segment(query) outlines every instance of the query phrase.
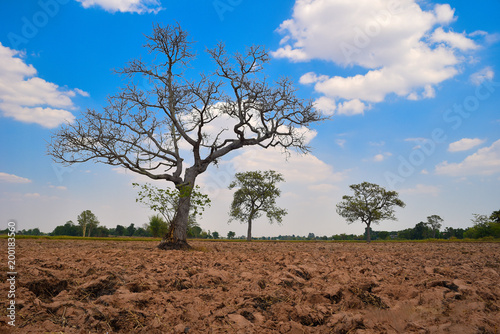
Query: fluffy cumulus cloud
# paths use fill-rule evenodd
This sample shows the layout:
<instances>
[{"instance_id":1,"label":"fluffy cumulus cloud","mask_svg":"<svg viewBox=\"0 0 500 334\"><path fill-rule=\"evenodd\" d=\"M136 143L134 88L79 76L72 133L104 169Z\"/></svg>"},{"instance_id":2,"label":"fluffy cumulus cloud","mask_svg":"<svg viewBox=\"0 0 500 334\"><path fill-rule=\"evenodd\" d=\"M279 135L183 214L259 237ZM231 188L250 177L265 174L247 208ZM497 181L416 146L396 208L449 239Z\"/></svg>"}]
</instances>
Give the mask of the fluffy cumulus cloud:
<instances>
[{"instance_id":1,"label":"fluffy cumulus cloud","mask_svg":"<svg viewBox=\"0 0 500 334\"><path fill-rule=\"evenodd\" d=\"M491 81L494 77L495 73L491 67L485 67L485 68L477 72L473 73L470 77L470 81L475 85L480 85L485 81Z\"/></svg>"},{"instance_id":2,"label":"fluffy cumulus cloud","mask_svg":"<svg viewBox=\"0 0 500 334\"><path fill-rule=\"evenodd\" d=\"M11 183L31 183L32 181L26 178L11 174L0 172L0 182Z\"/></svg>"},{"instance_id":3,"label":"fluffy cumulus cloud","mask_svg":"<svg viewBox=\"0 0 500 334\"><path fill-rule=\"evenodd\" d=\"M481 148L475 153L465 158L462 162L456 163L449 163L445 161L436 166L436 173L438 174L458 177L462 177L472 175L491 175L500 173L500 140L498 140L489 147Z\"/></svg>"},{"instance_id":4,"label":"fluffy cumulus cloud","mask_svg":"<svg viewBox=\"0 0 500 334\"><path fill-rule=\"evenodd\" d=\"M423 8L414 0L296 0L291 18L283 22L278 29L284 36L281 42L281 47L272 54L277 58L286 58L294 62L308 61L314 59L324 60L343 66L358 66L364 70L357 75L346 77L311 72L303 75L300 81L303 84L314 84L315 90L329 99L317 99L318 106L332 112L349 115L361 114L368 109L370 104L384 101L389 94L395 94L413 100L434 97L436 85L456 75L460 64L465 59L464 54L471 52L478 48L477 42L464 32L454 32L449 26L456 18L454 11L448 4L438 4L431 8ZM477 38L485 38L484 34L473 34ZM333 101L337 101L337 109L331 106Z\"/></svg>"},{"instance_id":5,"label":"fluffy cumulus cloud","mask_svg":"<svg viewBox=\"0 0 500 334\"><path fill-rule=\"evenodd\" d=\"M25 63L22 53L4 46L0 42L0 111L3 116L12 118L18 121L29 123L36 123L48 128L53 128L66 121L72 122L74 117L70 110L75 108L72 99L77 95L88 96L88 93L78 89L74 90L66 90L53 83L44 80L38 77L36 69L31 65Z\"/></svg>"},{"instance_id":6,"label":"fluffy cumulus cloud","mask_svg":"<svg viewBox=\"0 0 500 334\"><path fill-rule=\"evenodd\" d=\"M457 152L469 150L484 143L486 141L478 138L470 139L472 138L464 138L458 141L457 141L450 144L448 150L450 152Z\"/></svg>"},{"instance_id":7,"label":"fluffy cumulus cloud","mask_svg":"<svg viewBox=\"0 0 500 334\"><path fill-rule=\"evenodd\" d=\"M155 14L162 10L161 4L159 0L76 0L81 3L84 8L94 7L95 6L100 7L107 11L114 13L115 12L128 12L142 14L149 13L153 13Z\"/></svg>"}]
</instances>

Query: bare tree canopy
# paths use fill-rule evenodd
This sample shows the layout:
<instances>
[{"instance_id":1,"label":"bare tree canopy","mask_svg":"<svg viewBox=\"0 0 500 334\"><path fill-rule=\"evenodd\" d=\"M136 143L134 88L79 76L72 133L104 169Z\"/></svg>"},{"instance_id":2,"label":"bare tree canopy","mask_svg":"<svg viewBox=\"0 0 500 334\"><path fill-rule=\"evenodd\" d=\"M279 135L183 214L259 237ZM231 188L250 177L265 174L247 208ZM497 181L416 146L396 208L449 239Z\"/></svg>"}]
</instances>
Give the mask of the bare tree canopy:
<instances>
[{"instance_id":1,"label":"bare tree canopy","mask_svg":"<svg viewBox=\"0 0 500 334\"><path fill-rule=\"evenodd\" d=\"M197 176L206 171L208 166L230 152L243 147L257 145L263 148L280 147L286 150L293 148L303 152L308 152L305 130L313 123L322 120L322 116L315 110L311 102L298 98L290 79L284 78L270 84L263 76L264 65L269 61L269 54L262 46L251 46L243 53L228 55L222 43L206 51L213 60L216 68L211 74L200 74L198 80L190 80L184 75L195 56L188 34L179 25L165 26L156 25L144 46L154 59L150 64L137 58L116 72L130 79L118 93L109 97L107 106L100 111L89 110L73 123L61 127L53 136L47 150L56 162L71 164L85 162L92 160L114 166L120 166L153 179L170 181L179 189L184 187L193 188ZM181 198L174 222L161 244L161 248L186 246L186 227L189 210L190 196ZM141 88L136 83L138 78L149 81L149 88ZM227 125L214 132L213 128L216 123ZM186 166L185 159L189 159L190 167Z\"/></svg>"}]
</instances>

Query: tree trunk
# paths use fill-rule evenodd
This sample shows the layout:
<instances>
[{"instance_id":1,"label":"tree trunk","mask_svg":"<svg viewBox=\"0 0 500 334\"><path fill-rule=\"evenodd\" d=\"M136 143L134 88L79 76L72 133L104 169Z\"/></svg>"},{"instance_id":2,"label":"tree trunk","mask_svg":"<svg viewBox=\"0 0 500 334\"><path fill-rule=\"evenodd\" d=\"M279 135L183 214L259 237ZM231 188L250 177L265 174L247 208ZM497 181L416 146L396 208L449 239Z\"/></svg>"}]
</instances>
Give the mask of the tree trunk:
<instances>
[{"instance_id":1,"label":"tree trunk","mask_svg":"<svg viewBox=\"0 0 500 334\"><path fill-rule=\"evenodd\" d=\"M177 187L184 195L179 198L179 203L174 217L166 234L158 246L159 249L168 250L177 249L175 250L190 249L191 247L187 242L187 232L192 190L194 187L196 175L192 170L188 169L186 171L185 183Z\"/></svg>"},{"instance_id":2,"label":"tree trunk","mask_svg":"<svg viewBox=\"0 0 500 334\"><path fill-rule=\"evenodd\" d=\"M367 229L366 227L367 235L367 243L370 243L371 242L370 223L367 223Z\"/></svg>"},{"instance_id":3,"label":"tree trunk","mask_svg":"<svg viewBox=\"0 0 500 334\"><path fill-rule=\"evenodd\" d=\"M190 195L188 196L180 198L177 210L175 215L166 234L161 242L157 247L164 250L177 249L187 249L191 248L187 242L187 230L188 220L190 205Z\"/></svg>"},{"instance_id":4,"label":"tree trunk","mask_svg":"<svg viewBox=\"0 0 500 334\"><path fill-rule=\"evenodd\" d=\"M248 226L247 237L247 241L252 241L252 235L251 231L252 225L252 218L249 218L248 221Z\"/></svg>"}]
</instances>

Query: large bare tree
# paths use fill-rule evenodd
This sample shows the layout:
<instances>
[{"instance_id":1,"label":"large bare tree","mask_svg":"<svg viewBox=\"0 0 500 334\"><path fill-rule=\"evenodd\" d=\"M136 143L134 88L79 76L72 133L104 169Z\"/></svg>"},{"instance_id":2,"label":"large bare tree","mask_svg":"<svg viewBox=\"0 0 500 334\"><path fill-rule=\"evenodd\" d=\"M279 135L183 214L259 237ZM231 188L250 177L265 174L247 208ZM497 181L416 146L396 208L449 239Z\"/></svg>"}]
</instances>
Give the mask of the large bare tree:
<instances>
[{"instance_id":1,"label":"large bare tree","mask_svg":"<svg viewBox=\"0 0 500 334\"><path fill-rule=\"evenodd\" d=\"M245 52L228 55L222 43L206 51L215 63L213 72L200 74L198 80L190 80L185 73L195 56L188 34L178 25L165 26L155 25L144 46L152 56L149 62L139 59L133 60L117 72L129 80L117 94L109 97L107 106L100 111L89 110L73 123L64 125L54 133L48 151L55 161L66 164L82 163L92 160L114 166L120 166L153 179L171 181L182 194L175 217L168 232L158 247L164 249L189 247L186 241L191 192L195 184L197 176L206 171L208 166L230 152L244 147L257 145L263 148L280 147L286 151L292 147L303 153L308 151L304 130L322 118L310 101L298 98L290 79L284 78L270 84L262 74L264 66L269 60L268 52L261 46L250 46ZM148 80L148 89L138 85L138 80ZM213 132L215 122L224 126Z\"/></svg>"}]
</instances>

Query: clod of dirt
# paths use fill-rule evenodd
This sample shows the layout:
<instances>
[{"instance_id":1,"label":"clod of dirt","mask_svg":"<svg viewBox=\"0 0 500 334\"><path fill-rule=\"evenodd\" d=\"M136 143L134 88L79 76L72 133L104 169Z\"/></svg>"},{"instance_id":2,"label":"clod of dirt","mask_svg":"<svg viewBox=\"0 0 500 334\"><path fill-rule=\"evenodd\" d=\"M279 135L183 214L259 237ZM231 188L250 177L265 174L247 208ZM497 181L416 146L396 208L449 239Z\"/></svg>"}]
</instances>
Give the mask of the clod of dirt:
<instances>
[{"instance_id":1,"label":"clod of dirt","mask_svg":"<svg viewBox=\"0 0 500 334\"><path fill-rule=\"evenodd\" d=\"M66 280L60 280L53 278L49 279L43 279L29 282L25 286L38 297L41 301L46 302L52 302L52 298L58 295L59 293L68 288L69 282Z\"/></svg>"},{"instance_id":2,"label":"clod of dirt","mask_svg":"<svg viewBox=\"0 0 500 334\"><path fill-rule=\"evenodd\" d=\"M269 309L272 305L283 301L284 300L278 297L268 296L259 296L254 298L254 307L258 309L265 310Z\"/></svg>"},{"instance_id":3,"label":"clod of dirt","mask_svg":"<svg viewBox=\"0 0 500 334\"><path fill-rule=\"evenodd\" d=\"M342 290L339 289L339 290L334 293L328 293L323 296L328 299L334 304L335 304L339 303L342 299L343 295Z\"/></svg>"},{"instance_id":4,"label":"clod of dirt","mask_svg":"<svg viewBox=\"0 0 500 334\"><path fill-rule=\"evenodd\" d=\"M193 287L193 285L191 281L187 279L179 278L175 278L170 285L170 286L179 291L189 289Z\"/></svg>"},{"instance_id":5,"label":"clod of dirt","mask_svg":"<svg viewBox=\"0 0 500 334\"><path fill-rule=\"evenodd\" d=\"M291 269L290 268L290 272L295 275L307 281L311 279L311 277L310 273L303 269L299 268L295 269L295 268Z\"/></svg>"},{"instance_id":6,"label":"clod of dirt","mask_svg":"<svg viewBox=\"0 0 500 334\"><path fill-rule=\"evenodd\" d=\"M120 311L118 315L109 320L109 326L115 331L124 331L128 330L137 329L147 326L147 318L145 314L141 312L135 311Z\"/></svg>"},{"instance_id":7,"label":"clod of dirt","mask_svg":"<svg viewBox=\"0 0 500 334\"><path fill-rule=\"evenodd\" d=\"M348 290L351 292L355 295L364 303L368 305L372 305L377 307L381 309L388 309L389 307L388 305L381 300L381 298L369 292L364 290L357 287L353 287Z\"/></svg>"},{"instance_id":8,"label":"clod of dirt","mask_svg":"<svg viewBox=\"0 0 500 334\"><path fill-rule=\"evenodd\" d=\"M118 282L118 278L113 274L106 277L97 279L87 283L83 285L78 289L77 294L80 297L86 299L96 299L101 296L106 295L110 295L115 293Z\"/></svg>"},{"instance_id":9,"label":"clod of dirt","mask_svg":"<svg viewBox=\"0 0 500 334\"><path fill-rule=\"evenodd\" d=\"M148 284L143 284L135 282L127 284L127 286L130 292L137 293L143 292L149 290L150 290L150 288Z\"/></svg>"},{"instance_id":10,"label":"clod of dirt","mask_svg":"<svg viewBox=\"0 0 500 334\"><path fill-rule=\"evenodd\" d=\"M243 310L245 311L241 311L240 314L248 320L250 321L254 321L255 320L255 316L251 312L247 311Z\"/></svg>"},{"instance_id":11,"label":"clod of dirt","mask_svg":"<svg viewBox=\"0 0 500 334\"><path fill-rule=\"evenodd\" d=\"M430 288L433 287L439 286L447 288L455 292L458 292L459 287L455 284L453 282L441 280L437 280L439 281L433 281L426 284L426 286Z\"/></svg>"}]
</instances>

